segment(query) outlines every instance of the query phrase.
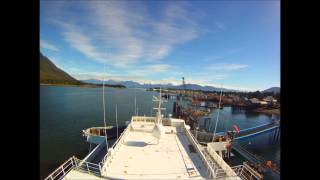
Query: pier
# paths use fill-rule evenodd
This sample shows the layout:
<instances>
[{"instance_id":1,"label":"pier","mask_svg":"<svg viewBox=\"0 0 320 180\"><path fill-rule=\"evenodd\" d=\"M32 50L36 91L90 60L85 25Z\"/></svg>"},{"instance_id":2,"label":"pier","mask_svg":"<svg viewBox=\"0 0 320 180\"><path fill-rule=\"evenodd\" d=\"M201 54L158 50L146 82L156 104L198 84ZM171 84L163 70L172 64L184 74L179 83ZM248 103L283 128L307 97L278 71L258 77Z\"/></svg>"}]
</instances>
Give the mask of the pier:
<instances>
[{"instance_id":1,"label":"pier","mask_svg":"<svg viewBox=\"0 0 320 180\"><path fill-rule=\"evenodd\" d=\"M273 167L271 168L267 166L267 160L266 160L262 157L257 155L250 152L246 149L240 145L236 143L232 143L232 149L239 153L241 155L249 161L254 164L260 164L264 169L268 169L279 175L280 175L280 170L279 166Z\"/></svg>"},{"instance_id":2,"label":"pier","mask_svg":"<svg viewBox=\"0 0 320 180\"><path fill-rule=\"evenodd\" d=\"M279 140L280 136L280 132L279 129L280 127L279 122L275 121L270 123L257 126L250 128L244 129L239 132L234 139L237 140L244 139L256 136L267 132L274 131L275 131L272 138L275 141ZM191 130L192 134L196 137L199 142L203 144L204 143L212 142L213 136L214 135L210 132L204 132L193 130ZM220 136L224 136L225 134L225 132L218 132L220 133L216 133L216 135Z\"/></svg>"},{"instance_id":3,"label":"pier","mask_svg":"<svg viewBox=\"0 0 320 180\"><path fill-rule=\"evenodd\" d=\"M191 131L196 137L197 136L198 141L204 143L211 142L214 135L210 132L205 132L197 131L197 135L196 135L196 131L194 128L197 123L198 119L198 117L196 117L192 114L190 110L184 108L176 102L175 101L173 108L173 116L179 118L185 119L186 123L187 124L191 126ZM240 140L248 138L262 134L268 132L273 131L275 132L272 138L275 141L279 140L280 136L280 122L278 121L275 121L268 123L249 128L243 129L236 135L235 140ZM225 135L225 132L219 132L215 135L221 136Z\"/></svg>"},{"instance_id":4,"label":"pier","mask_svg":"<svg viewBox=\"0 0 320 180\"><path fill-rule=\"evenodd\" d=\"M253 164L260 164L264 170L269 170L276 174L280 175L280 163L276 161L277 165L271 167L267 165L267 161L262 157L252 153L242 146L237 143L237 140L244 140L256 136L266 133L271 132L270 138L271 142L275 142L279 141L280 137L280 121L274 121L272 122L240 130L238 134L237 133L235 137L231 147L235 151L246 159ZM196 139L197 139L199 143L205 146L210 142L212 142L213 138L213 133L209 132L199 131L195 130L195 126L198 122L198 118L193 116L189 108L188 109L184 108L176 102L174 104L173 115L180 118L185 119L186 123L191 126L191 132ZM225 136L226 132L220 132L215 134L218 136Z\"/></svg>"}]
</instances>

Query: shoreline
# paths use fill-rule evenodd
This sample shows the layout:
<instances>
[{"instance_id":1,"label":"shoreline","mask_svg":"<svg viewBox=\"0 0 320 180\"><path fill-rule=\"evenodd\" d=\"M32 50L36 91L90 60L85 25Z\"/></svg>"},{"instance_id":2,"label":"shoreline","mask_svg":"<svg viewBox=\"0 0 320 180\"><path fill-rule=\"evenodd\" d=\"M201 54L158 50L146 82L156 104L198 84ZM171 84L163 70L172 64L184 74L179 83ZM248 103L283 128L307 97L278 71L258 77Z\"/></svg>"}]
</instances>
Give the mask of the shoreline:
<instances>
[{"instance_id":1,"label":"shoreline","mask_svg":"<svg viewBox=\"0 0 320 180\"><path fill-rule=\"evenodd\" d=\"M93 88L97 88L100 86L85 85L79 85L69 84L71 85L67 84L50 84L40 83L40 86L55 86L70 87L87 87L91 88L89 87Z\"/></svg>"},{"instance_id":2,"label":"shoreline","mask_svg":"<svg viewBox=\"0 0 320 180\"><path fill-rule=\"evenodd\" d=\"M262 108L258 108L251 111L256 112L268 114L270 114L273 115L271 114L280 115L280 109L270 109Z\"/></svg>"},{"instance_id":3,"label":"shoreline","mask_svg":"<svg viewBox=\"0 0 320 180\"><path fill-rule=\"evenodd\" d=\"M80 85L70 84L52 84L40 83L40 86L55 86L68 87L72 87L87 88L101 88L103 87L98 85L92 84L93 85L87 84ZM105 87L113 88L122 89L126 89L126 87L114 87L105 85Z\"/></svg>"}]
</instances>

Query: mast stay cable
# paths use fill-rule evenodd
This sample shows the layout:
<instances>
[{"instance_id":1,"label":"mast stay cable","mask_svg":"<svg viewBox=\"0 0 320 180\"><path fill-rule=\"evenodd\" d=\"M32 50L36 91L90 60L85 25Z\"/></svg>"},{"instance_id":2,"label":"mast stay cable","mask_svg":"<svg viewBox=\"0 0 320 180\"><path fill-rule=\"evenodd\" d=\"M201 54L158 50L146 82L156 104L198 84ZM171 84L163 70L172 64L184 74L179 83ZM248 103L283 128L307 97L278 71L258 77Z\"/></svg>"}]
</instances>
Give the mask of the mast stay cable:
<instances>
[{"instance_id":1,"label":"mast stay cable","mask_svg":"<svg viewBox=\"0 0 320 180\"><path fill-rule=\"evenodd\" d=\"M105 89L104 91L105 87L105 62L104 64L104 70L103 75L104 73L103 78L103 113L104 117L103 115L104 119L104 130L106 142L107 149L108 151L108 142L107 138L106 125L106 119L105 104Z\"/></svg>"}]
</instances>

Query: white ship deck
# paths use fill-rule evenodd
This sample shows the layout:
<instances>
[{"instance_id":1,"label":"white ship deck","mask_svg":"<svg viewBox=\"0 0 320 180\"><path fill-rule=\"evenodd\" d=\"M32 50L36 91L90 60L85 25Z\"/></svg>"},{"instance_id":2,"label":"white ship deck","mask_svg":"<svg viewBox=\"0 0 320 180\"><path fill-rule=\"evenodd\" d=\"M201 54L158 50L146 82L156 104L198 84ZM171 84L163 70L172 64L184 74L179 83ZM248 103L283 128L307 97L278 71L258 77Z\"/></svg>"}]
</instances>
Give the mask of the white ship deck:
<instances>
[{"instance_id":1,"label":"white ship deck","mask_svg":"<svg viewBox=\"0 0 320 180\"><path fill-rule=\"evenodd\" d=\"M110 164L106 168L106 176L111 178L130 179L172 179L181 178L183 179L190 178L194 179L207 177L204 165L202 163L200 158L197 153L191 153L189 149L189 144L187 137L181 132L167 134L157 143L157 139L149 132L131 131L125 139L125 141ZM166 131L170 132L173 127L165 126Z\"/></svg>"},{"instance_id":2,"label":"white ship deck","mask_svg":"<svg viewBox=\"0 0 320 180\"><path fill-rule=\"evenodd\" d=\"M208 165L208 161L203 153L203 149L196 145L194 139L182 120L176 119L164 120L165 135L159 140L151 134L155 125L152 119L150 121L146 120L142 121L137 116L119 138L117 142L110 148L107 155L99 165L88 164L81 160L84 164L80 165L74 161L67 161L71 164L78 164L77 168L71 170L65 175L63 179L151 179L208 179L212 178L212 171ZM210 157L211 161L216 161L220 167L224 169L227 175L216 179L240 179L226 163L213 151L215 160ZM102 150L97 152L93 157L106 153L101 146ZM79 168L85 170L86 172L79 171ZM88 171L88 165L92 167ZM95 168L96 174L94 174L93 168ZM97 170L100 175L97 176Z\"/></svg>"},{"instance_id":3,"label":"white ship deck","mask_svg":"<svg viewBox=\"0 0 320 180\"><path fill-rule=\"evenodd\" d=\"M104 141L96 147L81 161L74 156L70 158L44 180L63 179L119 179L213 179L240 179L227 163L217 154L215 149L211 148L207 150L202 149L189 131L190 127L185 124L184 120L171 118L162 118L161 111L162 98L160 89L159 98L155 97L152 100L159 102L158 111L156 117L151 117L133 116L131 122L113 145L105 152L107 143Z\"/></svg>"}]
</instances>

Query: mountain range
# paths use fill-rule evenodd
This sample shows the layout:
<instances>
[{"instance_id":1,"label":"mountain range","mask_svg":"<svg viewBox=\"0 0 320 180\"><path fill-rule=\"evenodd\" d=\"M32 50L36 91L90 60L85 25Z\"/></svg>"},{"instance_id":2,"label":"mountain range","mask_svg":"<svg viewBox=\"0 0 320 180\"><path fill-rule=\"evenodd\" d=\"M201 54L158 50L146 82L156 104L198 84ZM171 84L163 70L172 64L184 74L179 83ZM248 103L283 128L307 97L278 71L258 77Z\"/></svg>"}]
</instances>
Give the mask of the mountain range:
<instances>
[{"instance_id":1,"label":"mountain range","mask_svg":"<svg viewBox=\"0 0 320 180\"><path fill-rule=\"evenodd\" d=\"M280 93L280 87L272 87L263 91L262 92L268 93L269 92L273 92L274 94L279 93Z\"/></svg>"},{"instance_id":2,"label":"mountain range","mask_svg":"<svg viewBox=\"0 0 320 180\"><path fill-rule=\"evenodd\" d=\"M74 78L70 75L59 68L40 52L40 83L45 84L69 85L90 85L97 84L101 85L103 82L100 80L94 79L82 80L78 80ZM219 88L211 86L203 86L195 84L185 84L185 86L181 85L174 85L170 83L166 84L142 84L137 82L131 81L122 81L108 80L105 82L106 86L110 85L111 86L115 85L116 86L122 85L128 88L160 88L184 89L191 90L214 91L219 91L221 90L227 92L233 91L234 92L239 92L239 90L227 89L223 88ZM269 92L280 93L280 87L272 87L261 92Z\"/></svg>"},{"instance_id":3,"label":"mountain range","mask_svg":"<svg viewBox=\"0 0 320 180\"><path fill-rule=\"evenodd\" d=\"M70 75L59 68L53 63L45 56L40 52L40 83L45 84L52 84L71 85L79 85L84 84L83 82L79 81L71 76Z\"/></svg>"},{"instance_id":4,"label":"mountain range","mask_svg":"<svg viewBox=\"0 0 320 180\"><path fill-rule=\"evenodd\" d=\"M125 86L129 88L160 88L158 87L165 88L180 89L184 89L183 85L174 85L170 83L166 84L142 84L137 82L131 81L120 81L108 80L104 82L108 84L120 84ZM221 88L217 88L212 86L203 86L195 84L185 84L185 89L192 90L212 91L220 91L221 89ZM102 82L101 80L93 79L90 79L86 80L82 80L82 82L97 84L101 84ZM236 90L222 88L222 90L223 91L238 91Z\"/></svg>"}]
</instances>

